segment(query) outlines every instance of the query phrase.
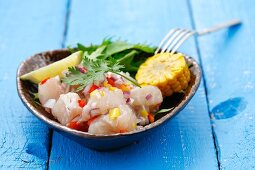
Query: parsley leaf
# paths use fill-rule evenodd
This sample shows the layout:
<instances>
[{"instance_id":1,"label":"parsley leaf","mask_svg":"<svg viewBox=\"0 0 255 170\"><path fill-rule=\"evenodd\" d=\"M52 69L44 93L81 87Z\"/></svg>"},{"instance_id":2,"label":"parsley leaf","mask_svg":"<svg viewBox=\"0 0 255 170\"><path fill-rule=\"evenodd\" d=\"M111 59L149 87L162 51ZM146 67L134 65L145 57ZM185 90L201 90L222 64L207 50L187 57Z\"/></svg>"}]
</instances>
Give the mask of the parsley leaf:
<instances>
[{"instance_id":1,"label":"parsley leaf","mask_svg":"<svg viewBox=\"0 0 255 170\"><path fill-rule=\"evenodd\" d=\"M108 72L112 72L116 73L121 71L119 70L124 67L121 65L113 59L107 60L97 59L99 60L94 61L85 57L84 56L82 64L88 69L87 73L81 73L78 68L74 67L71 67L68 69L69 73L61 80L64 82L70 85L76 85L78 86L77 91L83 90L82 89L86 86L95 82L95 81L99 81L103 79L104 78L104 74Z\"/></svg>"}]
</instances>

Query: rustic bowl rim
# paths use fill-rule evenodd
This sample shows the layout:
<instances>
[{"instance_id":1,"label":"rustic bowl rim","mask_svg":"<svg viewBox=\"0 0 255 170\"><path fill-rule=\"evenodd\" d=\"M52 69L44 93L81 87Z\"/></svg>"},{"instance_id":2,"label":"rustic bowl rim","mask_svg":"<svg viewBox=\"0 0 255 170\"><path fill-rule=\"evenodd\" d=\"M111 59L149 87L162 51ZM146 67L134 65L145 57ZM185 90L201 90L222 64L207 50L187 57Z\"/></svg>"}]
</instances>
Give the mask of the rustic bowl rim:
<instances>
[{"instance_id":1,"label":"rustic bowl rim","mask_svg":"<svg viewBox=\"0 0 255 170\"><path fill-rule=\"evenodd\" d=\"M188 102L189 102L196 92L200 84L201 80L201 76L202 74L201 69L199 65L195 59L183 53L185 57L185 59L192 63L192 68L196 68L196 77L194 83L191 88L189 94L175 107L168 113L156 121L145 126L143 128L128 132L122 133L118 133L106 135L91 134L91 133L74 130L65 126L60 124L60 123L46 117L35 109L35 108L26 98L23 91L22 90L21 81L23 81L19 78L21 75L21 71L27 61L29 61L31 58L36 57L44 53L51 53L64 52L68 50L68 49L63 48L65 49L59 49L41 52L35 54L29 57L20 63L20 64L17 70L16 77L17 92L21 100L28 110L39 119L51 127L52 127L60 131L84 138L89 138L93 139L98 138L96 139L114 138L134 135L139 133L144 132L157 127L173 117L183 109Z\"/></svg>"}]
</instances>

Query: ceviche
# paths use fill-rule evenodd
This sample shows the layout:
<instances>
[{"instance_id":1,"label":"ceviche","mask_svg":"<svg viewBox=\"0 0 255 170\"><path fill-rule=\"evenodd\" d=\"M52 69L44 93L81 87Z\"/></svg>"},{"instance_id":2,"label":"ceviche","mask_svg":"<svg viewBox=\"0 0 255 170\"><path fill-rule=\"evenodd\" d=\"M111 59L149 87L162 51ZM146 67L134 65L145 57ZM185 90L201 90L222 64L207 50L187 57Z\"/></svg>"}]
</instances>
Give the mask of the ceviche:
<instances>
[{"instance_id":1,"label":"ceviche","mask_svg":"<svg viewBox=\"0 0 255 170\"><path fill-rule=\"evenodd\" d=\"M126 42L118 40L118 41L105 40L99 45L84 46L80 44L74 48L70 48L71 55L61 60L21 76L21 80L28 80L37 85L39 91L35 95L40 104L48 113L53 115L61 124L73 129L86 132L105 135L109 134L129 132L140 128L155 121L155 114L168 111L172 108L168 109L159 110L161 104L165 96L169 96L176 92L184 91L187 87L190 79L190 74L189 69L182 54L172 54L168 53L153 55L155 48L146 45L138 44L130 44Z\"/></svg>"}]
</instances>

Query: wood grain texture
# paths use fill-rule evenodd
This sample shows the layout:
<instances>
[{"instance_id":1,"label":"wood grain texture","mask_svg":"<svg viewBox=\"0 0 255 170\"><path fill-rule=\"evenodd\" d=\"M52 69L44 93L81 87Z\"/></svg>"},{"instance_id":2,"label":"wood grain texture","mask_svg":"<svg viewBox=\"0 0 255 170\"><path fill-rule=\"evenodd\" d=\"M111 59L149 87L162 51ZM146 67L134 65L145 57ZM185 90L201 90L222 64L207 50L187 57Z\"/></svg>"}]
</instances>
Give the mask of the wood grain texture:
<instances>
[{"instance_id":1,"label":"wood grain texture","mask_svg":"<svg viewBox=\"0 0 255 170\"><path fill-rule=\"evenodd\" d=\"M254 58L255 50L255 28L255 24L254 20L255 16L254 10L255 6L254 1L245 1L241 0L231 1L219 1L209 0L205 1L201 0L192 0L191 2L196 29L200 29L229 19L236 18L241 19L243 23L241 27L228 30L223 30L216 33L198 38L200 52L205 74L210 109L218 151L218 155L221 169L255 169L255 154L254 150L255 146L255 110L254 108L255 102L254 98L255 94L254 86L255 82L255 78L253 74L255 71L255 62Z\"/></svg>"},{"instance_id":2,"label":"wood grain texture","mask_svg":"<svg viewBox=\"0 0 255 170\"><path fill-rule=\"evenodd\" d=\"M0 1L0 58L1 62L0 69L0 85L1 89L0 102L1 103L0 112L0 169L17 169L21 168L30 169L46 169L48 157L49 131L47 127L37 119L27 110L18 97L16 90L16 70L20 62L34 53L49 49L60 48L62 38L65 12L65 2L60 0L52 1L48 0L42 1L38 5L38 1L30 1L26 0L22 1L14 0L9 1Z\"/></svg>"},{"instance_id":3,"label":"wood grain texture","mask_svg":"<svg viewBox=\"0 0 255 170\"><path fill-rule=\"evenodd\" d=\"M173 119L164 125L159 131L135 144L116 151L108 152L99 152L88 149L54 132L53 137L52 147L49 164L49 169L153 169L205 169L216 169L218 168L211 130L209 115L207 111L207 107L203 84L202 83L197 93L186 109ZM183 27L192 28L186 0L172 2L165 0L160 1L154 0L150 1L140 0L138 1L134 0L116 1L112 0L106 1L91 1L74 0L71 5L70 22L68 26L67 41L67 45L73 44L77 42L81 42L87 44L101 42L104 37L109 36L125 39L131 42L147 42L156 45L171 27ZM194 39L190 39L183 47L182 51L187 53L196 58L197 56ZM181 7L177 11L176 7Z\"/></svg>"}]
</instances>

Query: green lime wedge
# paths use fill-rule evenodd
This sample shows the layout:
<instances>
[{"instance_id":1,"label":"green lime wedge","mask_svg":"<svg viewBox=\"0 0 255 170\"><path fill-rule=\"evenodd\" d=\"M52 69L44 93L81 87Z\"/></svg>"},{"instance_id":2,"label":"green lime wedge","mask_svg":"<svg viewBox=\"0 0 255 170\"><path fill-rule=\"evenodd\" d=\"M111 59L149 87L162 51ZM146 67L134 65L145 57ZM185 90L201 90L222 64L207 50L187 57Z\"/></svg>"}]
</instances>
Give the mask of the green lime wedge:
<instances>
[{"instance_id":1,"label":"green lime wedge","mask_svg":"<svg viewBox=\"0 0 255 170\"><path fill-rule=\"evenodd\" d=\"M61 77L62 76L62 72L68 68L69 67L75 66L79 64L80 64L82 57L82 52L80 51L78 51L63 59L46 66L28 73L19 77L22 80L28 80L34 83L38 83L45 79L46 78L50 77L54 77L58 75Z\"/></svg>"}]
</instances>

